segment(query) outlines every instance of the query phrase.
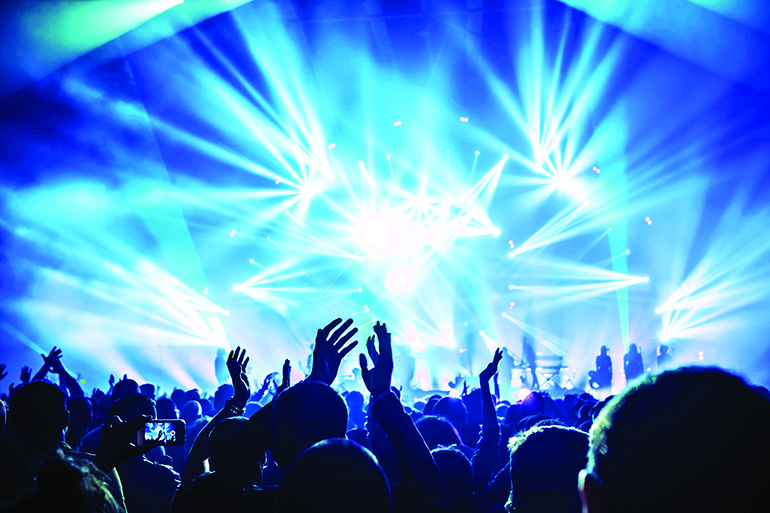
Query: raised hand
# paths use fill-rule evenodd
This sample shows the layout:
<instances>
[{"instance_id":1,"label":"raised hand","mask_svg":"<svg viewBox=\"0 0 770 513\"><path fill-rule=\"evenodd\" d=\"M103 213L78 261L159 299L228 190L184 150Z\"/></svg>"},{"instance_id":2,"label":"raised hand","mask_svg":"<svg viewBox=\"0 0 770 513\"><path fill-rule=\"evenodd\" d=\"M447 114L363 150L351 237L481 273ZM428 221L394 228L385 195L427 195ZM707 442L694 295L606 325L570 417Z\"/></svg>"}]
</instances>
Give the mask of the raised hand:
<instances>
[{"instance_id":1,"label":"raised hand","mask_svg":"<svg viewBox=\"0 0 770 513\"><path fill-rule=\"evenodd\" d=\"M61 367L60 359L62 355L62 351L55 346L54 346L50 352L47 357L44 353L39 354L43 359L46 372L57 372L53 369Z\"/></svg>"},{"instance_id":2,"label":"raised hand","mask_svg":"<svg viewBox=\"0 0 770 513\"><path fill-rule=\"evenodd\" d=\"M492 362L490 362L484 370L479 374L479 378L482 383L488 383L492 376L497 373L499 364L503 356L503 352L501 348L497 348L495 351Z\"/></svg>"},{"instance_id":3,"label":"raised hand","mask_svg":"<svg viewBox=\"0 0 770 513\"><path fill-rule=\"evenodd\" d=\"M113 374L110 374L108 382L111 389L115 384L116 380Z\"/></svg>"},{"instance_id":4,"label":"raised hand","mask_svg":"<svg viewBox=\"0 0 770 513\"><path fill-rule=\"evenodd\" d=\"M29 382L31 378L32 370L29 366L24 366L21 370L20 378L23 384L29 383Z\"/></svg>"},{"instance_id":5,"label":"raised hand","mask_svg":"<svg viewBox=\"0 0 770 513\"><path fill-rule=\"evenodd\" d=\"M379 347L379 353L374 346L374 337L370 337L367 343L367 348L374 365L372 369L368 368L366 357L360 353L359 360L361 365L362 377L373 398L378 398L389 391L392 378L393 368L393 361L391 341L391 336L384 323L377 322L374 327L375 332Z\"/></svg>"},{"instance_id":6,"label":"raised hand","mask_svg":"<svg viewBox=\"0 0 770 513\"><path fill-rule=\"evenodd\" d=\"M290 360L286 359L284 362L282 369L282 380L281 384L276 391L276 395L280 393L290 387L290 381L291 381L290 377L291 369Z\"/></svg>"},{"instance_id":7,"label":"raised hand","mask_svg":"<svg viewBox=\"0 0 770 513\"><path fill-rule=\"evenodd\" d=\"M8 374L8 373L6 370L5 372L6 366L7 365L0 363L0 380L4 379Z\"/></svg>"},{"instance_id":8,"label":"raised hand","mask_svg":"<svg viewBox=\"0 0 770 513\"><path fill-rule=\"evenodd\" d=\"M334 382L342 360L359 342L355 341L346 346L344 345L358 332L357 328L347 331L353 323L352 318L348 320L332 333L333 329L341 323L342 319L338 318L333 321L323 328L318 330L314 347L312 369L307 379L321 381L330 385Z\"/></svg>"},{"instance_id":9,"label":"raised hand","mask_svg":"<svg viewBox=\"0 0 770 513\"><path fill-rule=\"evenodd\" d=\"M250 396L250 387L248 378L246 374L246 368L250 359L246 355L245 349L241 351L240 347L236 347L235 351L230 351L226 364L231 377L235 392L233 397L233 401L238 408L244 408Z\"/></svg>"}]
</instances>

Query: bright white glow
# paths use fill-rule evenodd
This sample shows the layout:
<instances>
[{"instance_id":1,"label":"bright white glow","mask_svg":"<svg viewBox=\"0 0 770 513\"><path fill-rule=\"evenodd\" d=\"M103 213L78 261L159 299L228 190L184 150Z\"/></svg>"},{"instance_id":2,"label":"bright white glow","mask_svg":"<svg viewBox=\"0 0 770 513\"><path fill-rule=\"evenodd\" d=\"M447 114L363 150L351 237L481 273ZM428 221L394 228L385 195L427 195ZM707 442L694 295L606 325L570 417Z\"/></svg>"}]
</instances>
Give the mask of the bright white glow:
<instances>
[{"instance_id":1,"label":"bright white glow","mask_svg":"<svg viewBox=\"0 0 770 513\"><path fill-rule=\"evenodd\" d=\"M500 230L496 228L494 230L493 228L492 234L495 236L499 236L500 234Z\"/></svg>"},{"instance_id":2,"label":"bright white glow","mask_svg":"<svg viewBox=\"0 0 770 513\"><path fill-rule=\"evenodd\" d=\"M370 248L382 248L387 244L389 236L386 224L380 220L375 219L368 222L363 228L362 232L364 245Z\"/></svg>"},{"instance_id":3,"label":"bright white glow","mask_svg":"<svg viewBox=\"0 0 770 513\"><path fill-rule=\"evenodd\" d=\"M402 294L411 291L414 283L414 272L412 268L408 266L400 266L391 270L386 276L384 282L385 289L394 294Z\"/></svg>"},{"instance_id":4,"label":"bright white glow","mask_svg":"<svg viewBox=\"0 0 770 513\"><path fill-rule=\"evenodd\" d=\"M517 396L518 400L522 401L530 394L530 390L526 389L527 388L522 388L517 394Z\"/></svg>"},{"instance_id":5,"label":"bright white glow","mask_svg":"<svg viewBox=\"0 0 770 513\"><path fill-rule=\"evenodd\" d=\"M503 155L502 160L506 161L509 158L508 155Z\"/></svg>"},{"instance_id":6,"label":"bright white glow","mask_svg":"<svg viewBox=\"0 0 770 513\"><path fill-rule=\"evenodd\" d=\"M236 284L236 285L233 286L233 290L236 292L239 292L240 290L240 286Z\"/></svg>"},{"instance_id":7,"label":"bright white glow","mask_svg":"<svg viewBox=\"0 0 770 513\"><path fill-rule=\"evenodd\" d=\"M649 281L649 278L648 277L644 277L643 281L646 283L650 282Z\"/></svg>"}]
</instances>

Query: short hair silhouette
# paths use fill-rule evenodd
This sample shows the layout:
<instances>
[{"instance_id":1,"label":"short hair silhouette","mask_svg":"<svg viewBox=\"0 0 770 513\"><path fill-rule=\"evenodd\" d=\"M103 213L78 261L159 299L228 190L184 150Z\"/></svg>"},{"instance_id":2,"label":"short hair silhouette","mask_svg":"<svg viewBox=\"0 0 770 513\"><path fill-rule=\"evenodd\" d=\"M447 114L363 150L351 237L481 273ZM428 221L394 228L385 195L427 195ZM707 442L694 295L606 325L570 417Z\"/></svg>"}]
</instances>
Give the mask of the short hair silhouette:
<instances>
[{"instance_id":1,"label":"short hair silhouette","mask_svg":"<svg viewBox=\"0 0 770 513\"><path fill-rule=\"evenodd\" d=\"M389 484L386 476L373 454L356 443L343 438L335 438L318 442L298 456L288 468L279 487L276 502L276 513L349 513L389 513L392 509L392 503Z\"/></svg>"},{"instance_id":2,"label":"short hair silhouette","mask_svg":"<svg viewBox=\"0 0 770 513\"><path fill-rule=\"evenodd\" d=\"M770 511L770 403L747 386L742 379L717 368L686 367L645 378L612 400L601 412L591 430L591 444L583 489L589 512L599 509L603 512L680 511Z\"/></svg>"},{"instance_id":3,"label":"short hair silhouette","mask_svg":"<svg viewBox=\"0 0 770 513\"><path fill-rule=\"evenodd\" d=\"M329 386L324 383L316 381L304 381L282 392L276 399L272 409L271 418L274 436L270 446L272 456L281 468L285 468L302 452L317 442L331 438L340 438L345 436L347 425L347 407L341 396Z\"/></svg>"},{"instance_id":4,"label":"short hair silhouette","mask_svg":"<svg viewBox=\"0 0 770 513\"><path fill-rule=\"evenodd\" d=\"M66 405L66 398L63 392L55 385L47 381L34 381L23 386L16 392L11 400L10 409L13 429L14 433L28 444L61 441L64 429L69 425L69 415Z\"/></svg>"},{"instance_id":5,"label":"short hair silhouette","mask_svg":"<svg viewBox=\"0 0 770 513\"><path fill-rule=\"evenodd\" d=\"M440 446L448 447L453 445L462 446L462 439L454 425L443 416L433 415L425 415L416 422L416 426L423 438L428 448L432 450Z\"/></svg>"},{"instance_id":6,"label":"short hair silhouette","mask_svg":"<svg viewBox=\"0 0 770 513\"><path fill-rule=\"evenodd\" d=\"M432 413L435 415L441 415L448 419L458 431L464 430L467 424L468 418L468 413L467 408L463 401L459 398L447 396L438 401L435 406Z\"/></svg>"},{"instance_id":7,"label":"short hair silhouette","mask_svg":"<svg viewBox=\"0 0 770 513\"><path fill-rule=\"evenodd\" d=\"M537 426L509 440L510 457L511 491L508 507L512 507L516 512L565 513L581 511L581 503L578 491L578 475L587 462L588 434L573 428L561 426Z\"/></svg>"}]
</instances>

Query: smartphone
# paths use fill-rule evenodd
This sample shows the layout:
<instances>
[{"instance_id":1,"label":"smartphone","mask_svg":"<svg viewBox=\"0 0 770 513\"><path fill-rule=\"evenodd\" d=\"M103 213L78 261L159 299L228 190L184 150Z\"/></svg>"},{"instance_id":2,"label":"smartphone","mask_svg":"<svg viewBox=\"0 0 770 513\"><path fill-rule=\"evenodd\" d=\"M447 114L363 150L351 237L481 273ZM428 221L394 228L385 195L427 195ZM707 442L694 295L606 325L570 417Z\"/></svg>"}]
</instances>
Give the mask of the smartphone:
<instances>
[{"instance_id":1,"label":"smartphone","mask_svg":"<svg viewBox=\"0 0 770 513\"><path fill-rule=\"evenodd\" d=\"M146 421L143 427L137 432L136 443L139 447L147 444L177 446L181 446L185 444L185 420L177 419L164 420L160 419L152 419Z\"/></svg>"}]
</instances>

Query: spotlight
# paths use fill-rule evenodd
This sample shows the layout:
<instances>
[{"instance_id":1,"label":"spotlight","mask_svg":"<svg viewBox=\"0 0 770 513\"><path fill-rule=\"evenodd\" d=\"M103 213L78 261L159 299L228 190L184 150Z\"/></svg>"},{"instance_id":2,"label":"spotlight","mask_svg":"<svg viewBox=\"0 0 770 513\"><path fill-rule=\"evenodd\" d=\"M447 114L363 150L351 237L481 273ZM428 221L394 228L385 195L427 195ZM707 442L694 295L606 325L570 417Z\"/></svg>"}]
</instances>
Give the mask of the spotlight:
<instances>
[{"instance_id":1,"label":"spotlight","mask_svg":"<svg viewBox=\"0 0 770 513\"><path fill-rule=\"evenodd\" d=\"M646 284L647 283L649 282L649 278L648 277L644 277L643 280Z\"/></svg>"},{"instance_id":2,"label":"spotlight","mask_svg":"<svg viewBox=\"0 0 770 513\"><path fill-rule=\"evenodd\" d=\"M509 290L513 290L514 288L514 287L512 284L508 286Z\"/></svg>"},{"instance_id":3,"label":"spotlight","mask_svg":"<svg viewBox=\"0 0 770 513\"><path fill-rule=\"evenodd\" d=\"M359 161L358 164L359 167L363 167L364 165L363 161Z\"/></svg>"},{"instance_id":4,"label":"spotlight","mask_svg":"<svg viewBox=\"0 0 770 513\"><path fill-rule=\"evenodd\" d=\"M230 233L230 237L234 237L235 233L236 235L236 231L234 228Z\"/></svg>"},{"instance_id":5,"label":"spotlight","mask_svg":"<svg viewBox=\"0 0 770 513\"><path fill-rule=\"evenodd\" d=\"M503 155L502 160L504 161L508 160L509 156L508 158L508 155Z\"/></svg>"},{"instance_id":6,"label":"spotlight","mask_svg":"<svg viewBox=\"0 0 770 513\"><path fill-rule=\"evenodd\" d=\"M475 151L475 155L479 155L479 151Z\"/></svg>"},{"instance_id":7,"label":"spotlight","mask_svg":"<svg viewBox=\"0 0 770 513\"><path fill-rule=\"evenodd\" d=\"M393 122L393 126L396 127L401 125L403 123L400 120L398 121Z\"/></svg>"},{"instance_id":8,"label":"spotlight","mask_svg":"<svg viewBox=\"0 0 770 513\"><path fill-rule=\"evenodd\" d=\"M358 288L358 292L361 293L363 292L363 289L362 288Z\"/></svg>"},{"instance_id":9,"label":"spotlight","mask_svg":"<svg viewBox=\"0 0 770 513\"><path fill-rule=\"evenodd\" d=\"M630 250L626 249L628 250L625 250L625 254L628 254L626 255L630 254Z\"/></svg>"},{"instance_id":10,"label":"spotlight","mask_svg":"<svg viewBox=\"0 0 770 513\"><path fill-rule=\"evenodd\" d=\"M255 262L253 261L255 260L251 259L250 258L249 263L253 264Z\"/></svg>"},{"instance_id":11,"label":"spotlight","mask_svg":"<svg viewBox=\"0 0 770 513\"><path fill-rule=\"evenodd\" d=\"M509 252L508 254L508 258L514 258L512 257L516 254L513 252Z\"/></svg>"},{"instance_id":12,"label":"spotlight","mask_svg":"<svg viewBox=\"0 0 770 513\"><path fill-rule=\"evenodd\" d=\"M612 232L612 227L609 227L608 231L611 232Z\"/></svg>"},{"instance_id":13,"label":"spotlight","mask_svg":"<svg viewBox=\"0 0 770 513\"><path fill-rule=\"evenodd\" d=\"M660 309L662 308L656 308L655 311L656 314L660 314L662 310Z\"/></svg>"},{"instance_id":14,"label":"spotlight","mask_svg":"<svg viewBox=\"0 0 770 513\"><path fill-rule=\"evenodd\" d=\"M240 286L236 284L236 285L233 286L233 290L236 292L239 292L240 290Z\"/></svg>"},{"instance_id":15,"label":"spotlight","mask_svg":"<svg viewBox=\"0 0 770 513\"><path fill-rule=\"evenodd\" d=\"M291 216L290 212L291 211L287 210L285 211L285 215L290 216Z\"/></svg>"},{"instance_id":16,"label":"spotlight","mask_svg":"<svg viewBox=\"0 0 770 513\"><path fill-rule=\"evenodd\" d=\"M389 161L391 159L391 155L387 155L386 157Z\"/></svg>"},{"instance_id":17,"label":"spotlight","mask_svg":"<svg viewBox=\"0 0 770 513\"><path fill-rule=\"evenodd\" d=\"M494 228L492 232L493 235L496 236L500 235L500 230L496 228Z\"/></svg>"}]
</instances>

